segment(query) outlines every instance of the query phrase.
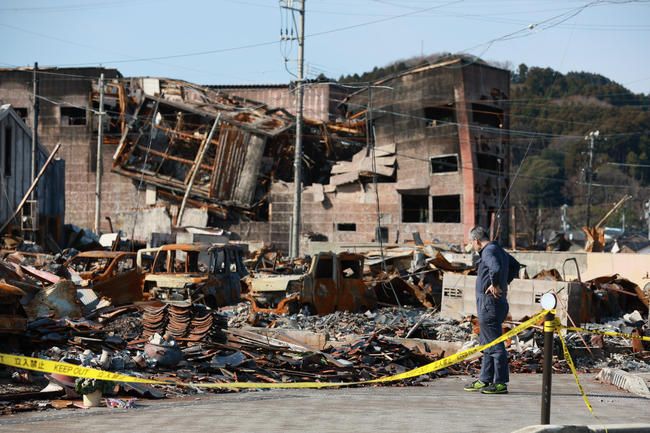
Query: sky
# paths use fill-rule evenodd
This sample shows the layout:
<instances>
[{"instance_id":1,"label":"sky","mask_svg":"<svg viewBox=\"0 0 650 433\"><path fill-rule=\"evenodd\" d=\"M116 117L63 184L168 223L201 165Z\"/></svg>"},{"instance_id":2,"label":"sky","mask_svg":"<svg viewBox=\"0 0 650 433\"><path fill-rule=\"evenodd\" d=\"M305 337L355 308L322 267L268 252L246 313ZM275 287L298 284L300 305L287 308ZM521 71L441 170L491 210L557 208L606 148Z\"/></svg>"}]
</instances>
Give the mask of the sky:
<instances>
[{"instance_id":1,"label":"sky","mask_svg":"<svg viewBox=\"0 0 650 433\"><path fill-rule=\"evenodd\" d=\"M650 1L497 0L305 0L305 63L307 79L322 73L335 79L344 74L360 73L409 57L445 52L470 54L514 68L522 62L530 66L550 67L561 72L580 71L599 73L639 93L650 93ZM298 49L295 41L281 41L281 34L295 27L291 12L280 8L279 0L86 0L0 0L0 34L5 42L0 53L0 67L30 66L36 61L41 66L102 66L118 68L124 76L154 76L181 79L200 84L257 84L286 83L296 78Z\"/></svg>"}]
</instances>

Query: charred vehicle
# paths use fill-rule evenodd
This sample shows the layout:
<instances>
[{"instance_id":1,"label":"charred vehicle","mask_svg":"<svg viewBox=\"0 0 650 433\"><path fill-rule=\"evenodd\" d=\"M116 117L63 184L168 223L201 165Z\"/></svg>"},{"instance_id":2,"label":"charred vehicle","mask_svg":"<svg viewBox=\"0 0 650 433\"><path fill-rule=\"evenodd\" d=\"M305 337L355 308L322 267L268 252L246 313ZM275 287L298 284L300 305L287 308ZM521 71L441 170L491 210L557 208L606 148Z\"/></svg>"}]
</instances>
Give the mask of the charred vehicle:
<instances>
[{"instance_id":1,"label":"charred vehicle","mask_svg":"<svg viewBox=\"0 0 650 433\"><path fill-rule=\"evenodd\" d=\"M79 284L93 289L99 295L110 299L113 305L117 306L132 303L143 299L142 285L143 275L136 265L136 253L112 251L89 251L80 253L68 260L64 265L72 275L74 281L76 275L80 280Z\"/></svg>"},{"instance_id":2,"label":"charred vehicle","mask_svg":"<svg viewBox=\"0 0 650 433\"><path fill-rule=\"evenodd\" d=\"M311 312L321 315L327 314L337 311L349 311L356 312L375 308L377 303L376 293L364 283L363 277L364 257L360 254L323 252L314 256L307 273L302 275L261 276L248 279L249 293L245 296L252 304L254 311L271 311L279 313L293 312L305 307Z\"/></svg>"},{"instance_id":3,"label":"charred vehicle","mask_svg":"<svg viewBox=\"0 0 650 433\"><path fill-rule=\"evenodd\" d=\"M241 279L248 274L243 262L243 249L240 245L220 244L213 245L197 244L170 244L156 249L142 250L138 253L138 263L143 263L145 252L154 253L150 271L144 277L144 291L153 298L165 301L185 301L201 303L213 308L233 304L239 302L241 293Z\"/></svg>"}]
</instances>

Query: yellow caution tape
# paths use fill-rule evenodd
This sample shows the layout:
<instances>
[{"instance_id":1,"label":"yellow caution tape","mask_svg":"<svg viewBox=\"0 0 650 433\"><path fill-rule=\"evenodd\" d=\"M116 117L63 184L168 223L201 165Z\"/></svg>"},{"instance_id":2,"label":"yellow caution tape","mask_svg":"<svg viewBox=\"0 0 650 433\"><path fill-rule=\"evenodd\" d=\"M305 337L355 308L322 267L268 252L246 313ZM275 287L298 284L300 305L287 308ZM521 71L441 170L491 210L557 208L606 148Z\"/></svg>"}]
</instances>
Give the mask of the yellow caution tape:
<instances>
[{"instance_id":1,"label":"yellow caution tape","mask_svg":"<svg viewBox=\"0 0 650 433\"><path fill-rule=\"evenodd\" d=\"M449 356L426 365L403 373L378 379L375 379L368 382L385 382L406 379L433 372L440 370L462 361L475 354L505 341L511 338L534 325L538 324L543 317L548 312L542 311L531 318L503 334L494 340L481 346L477 346Z\"/></svg>"},{"instance_id":2,"label":"yellow caution tape","mask_svg":"<svg viewBox=\"0 0 650 433\"><path fill-rule=\"evenodd\" d=\"M492 341L481 346L477 346L449 356L403 373L360 382L347 382L331 383L309 382L287 383L262 383L262 384L246 382L223 383L217 384L193 384L191 385L209 388L316 388L383 383L407 379L441 370L462 361L475 354L509 339L523 331L538 323L546 313L544 310L536 315Z\"/></svg>"},{"instance_id":3,"label":"yellow caution tape","mask_svg":"<svg viewBox=\"0 0 650 433\"><path fill-rule=\"evenodd\" d=\"M562 344L564 356L571 371L580 393L585 404L592 415L593 415L593 409L585 392L581 384L576 370L575 365L570 355L566 342L562 333L558 333L558 335Z\"/></svg>"},{"instance_id":4,"label":"yellow caution tape","mask_svg":"<svg viewBox=\"0 0 650 433\"><path fill-rule=\"evenodd\" d=\"M110 381L199 387L206 388L221 388L236 389L251 388L262 389L281 388L288 389L338 387L391 382L411 378L430 373L443 369L460 362L475 354L509 339L521 332L539 323L547 311L542 311L531 318L505 333L496 339L486 344L468 349L403 373L360 382L303 382L281 383L240 382L226 383L187 383L146 379L60 362L18 355L0 354L0 363L8 366L47 373L56 373L74 377L90 378Z\"/></svg>"},{"instance_id":5,"label":"yellow caution tape","mask_svg":"<svg viewBox=\"0 0 650 433\"><path fill-rule=\"evenodd\" d=\"M620 333L612 331L606 331L587 329L582 328L578 327L567 327L563 326L560 328L573 332L580 332L589 333L608 336L619 337L630 339L635 339L650 342L650 337L644 336Z\"/></svg>"},{"instance_id":6,"label":"yellow caution tape","mask_svg":"<svg viewBox=\"0 0 650 433\"><path fill-rule=\"evenodd\" d=\"M74 377L90 378L110 381L127 382L146 383L150 384L154 383L159 384L164 382L139 378L130 376L76 365L72 364L18 355L4 354L0 354L0 364L18 368L52 374L53 373Z\"/></svg>"},{"instance_id":7,"label":"yellow caution tape","mask_svg":"<svg viewBox=\"0 0 650 433\"><path fill-rule=\"evenodd\" d=\"M555 321L545 321L544 324L544 329L543 327L544 332L554 332L556 328L555 323Z\"/></svg>"}]
</instances>

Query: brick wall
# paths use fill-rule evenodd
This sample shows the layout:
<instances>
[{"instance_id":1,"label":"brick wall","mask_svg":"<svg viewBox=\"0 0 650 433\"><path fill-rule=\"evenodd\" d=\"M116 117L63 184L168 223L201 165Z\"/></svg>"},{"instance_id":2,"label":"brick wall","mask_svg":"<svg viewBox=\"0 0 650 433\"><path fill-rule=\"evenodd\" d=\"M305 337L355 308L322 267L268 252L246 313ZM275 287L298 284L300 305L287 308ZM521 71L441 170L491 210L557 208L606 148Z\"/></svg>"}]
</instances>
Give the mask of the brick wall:
<instances>
[{"instance_id":1,"label":"brick wall","mask_svg":"<svg viewBox=\"0 0 650 433\"><path fill-rule=\"evenodd\" d=\"M61 107L77 106L82 107L91 107L92 80L97 80L102 71L107 78L120 76L118 70L93 68L85 69L59 69L45 70L39 75L40 83L40 94L56 103L42 99L40 103L39 128L39 140L49 151L60 141L62 145L58 157L66 161L65 177L66 185L66 209L65 222L92 229L94 225L95 211L95 194L96 174L91 169L91 159L97 144L96 119L90 110L86 110L86 125L65 126L61 124ZM117 146L104 144L102 157L104 170L102 181L102 217L101 226L103 231L108 231L108 224L103 216L112 216L114 221L116 215L144 204L143 194L139 193L130 179L111 172L112 158ZM19 70L0 70L0 102L12 104L14 107L27 108L28 114L27 125L32 127L32 72ZM78 76L86 74L87 78Z\"/></svg>"}]
</instances>

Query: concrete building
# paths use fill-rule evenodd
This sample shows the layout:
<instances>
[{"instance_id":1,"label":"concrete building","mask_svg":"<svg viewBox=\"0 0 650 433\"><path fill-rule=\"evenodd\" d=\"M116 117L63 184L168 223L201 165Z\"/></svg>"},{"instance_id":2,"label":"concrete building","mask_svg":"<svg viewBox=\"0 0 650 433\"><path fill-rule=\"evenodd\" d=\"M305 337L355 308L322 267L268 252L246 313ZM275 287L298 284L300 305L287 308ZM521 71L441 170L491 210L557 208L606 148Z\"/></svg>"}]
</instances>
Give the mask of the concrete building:
<instances>
[{"instance_id":1,"label":"concrete building","mask_svg":"<svg viewBox=\"0 0 650 433\"><path fill-rule=\"evenodd\" d=\"M348 95L352 92L353 88L333 83L325 83L316 82L305 84L304 99L304 116L309 119L325 122L332 120L343 114L340 110L340 105ZM296 95L294 86L283 84L262 85L213 85L208 87L230 95L261 102L271 107L282 108L295 115L296 111Z\"/></svg>"},{"instance_id":2,"label":"concrete building","mask_svg":"<svg viewBox=\"0 0 650 433\"><path fill-rule=\"evenodd\" d=\"M59 158L51 162L40 181L33 197L22 208L13 221L9 221L23 199L32 183L32 137L31 132L20 116L9 104L0 106L0 180L2 187L2 200L0 200L0 225L9 222L9 231L16 231L44 244L48 235L58 242L63 237L63 220L65 212L65 162ZM36 175L41 170L50 153L38 143L36 151Z\"/></svg>"},{"instance_id":3,"label":"concrete building","mask_svg":"<svg viewBox=\"0 0 650 433\"><path fill-rule=\"evenodd\" d=\"M104 73L106 79L120 78L121 74L116 69L96 68L44 68L38 70L40 103L38 129L39 142L49 151L60 141L62 146L58 156L66 161L65 192L65 223L71 223L84 227L93 227L95 208L95 184L97 133L97 122L92 101L93 84L96 88L100 74ZM105 134L103 158L104 175L102 181L102 208L106 210L105 216L113 216L132 208L138 203L137 190L130 179L110 172L112 157L119 141L119 134L114 125L105 124ZM0 104L10 104L31 130L33 124L33 70L29 68L0 69Z\"/></svg>"},{"instance_id":4,"label":"concrete building","mask_svg":"<svg viewBox=\"0 0 650 433\"><path fill-rule=\"evenodd\" d=\"M302 231L303 239L313 238L349 243L377 241L400 242L418 233L423 239L462 244L469 229L476 224L490 226L508 187L509 146L508 117L509 72L477 61L456 58L398 74L374 84L370 91L331 83L310 83L306 89L305 114L309 120L304 159L306 185L303 194ZM67 160L66 191L66 222L87 227L93 226L97 120L93 113L97 103L97 79L103 71L108 83L106 92L108 119L105 125L102 215L114 218L118 227L143 237L136 227L152 220L134 213L162 211L163 227L169 227L188 181L186 169L196 163L196 156L174 153L172 143L195 140L210 129L210 121L203 111L212 104L227 112L235 108L243 112L230 120L236 123L264 112L271 125L289 124L295 108L295 96L289 85L255 86L212 86L208 88L167 79L124 79L116 69L85 68L77 69L44 69L39 71L41 102L39 136L48 149L62 142L61 157ZM245 240L265 241L287 251L293 198L291 161L293 141L291 128L266 142L253 205L265 211L248 211L241 220L242 203L209 195L218 207L216 214L198 191L191 195L190 205L211 213L209 224L229 229ZM13 104L20 116L31 122L32 106L32 69L8 69L0 70L0 102ZM137 144L138 153L119 147L119 143L145 133L151 121L167 138L161 149L152 145L155 140ZM157 105L150 107L155 118L149 118L133 108L143 94L172 108L159 115ZM186 167L175 174L181 183L171 188L162 162L150 170L154 157L173 160L168 171L180 164ZM173 128L190 127L180 120L187 114L204 120L193 126L199 135L182 135ZM177 83L159 95L154 88L133 86L137 81ZM372 126L376 152L375 159L366 144L366 126ZM500 234L507 235L507 218L502 214ZM161 188L173 189L173 197L161 198ZM235 126L252 133L246 121ZM226 172L214 162L213 174ZM209 151L207 161L219 161L214 154ZM235 177L226 181L231 186L239 183Z\"/></svg>"},{"instance_id":5,"label":"concrete building","mask_svg":"<svg viewBox=\"0 0 650 433\"><path fill-rule=\"evenodd\" d=\"M369 242L382 237L384 241L399 242L411 238L416 231L426 240L437 239L444 242L463 243L470 228L478 224L489 227L508 188L509 144L508 119L509 71L496 68L483 63L458 58L415 69L376 83L370 91L362 90L345 99L343 107L349 117L368 117L374 128L378 160L382 159L389 170L394 157L394 171L381 171L376 188L359 158L356 175L348 170L343 178L335 180L334 172L329 185L308 186L303 193L302 235L315 233L333 242ZM274 184L270 201L270 242L286 248L293 198L291 185ZM507 215L501 215L500 235L507 236Z\"/></svg>"}]
</instances>

